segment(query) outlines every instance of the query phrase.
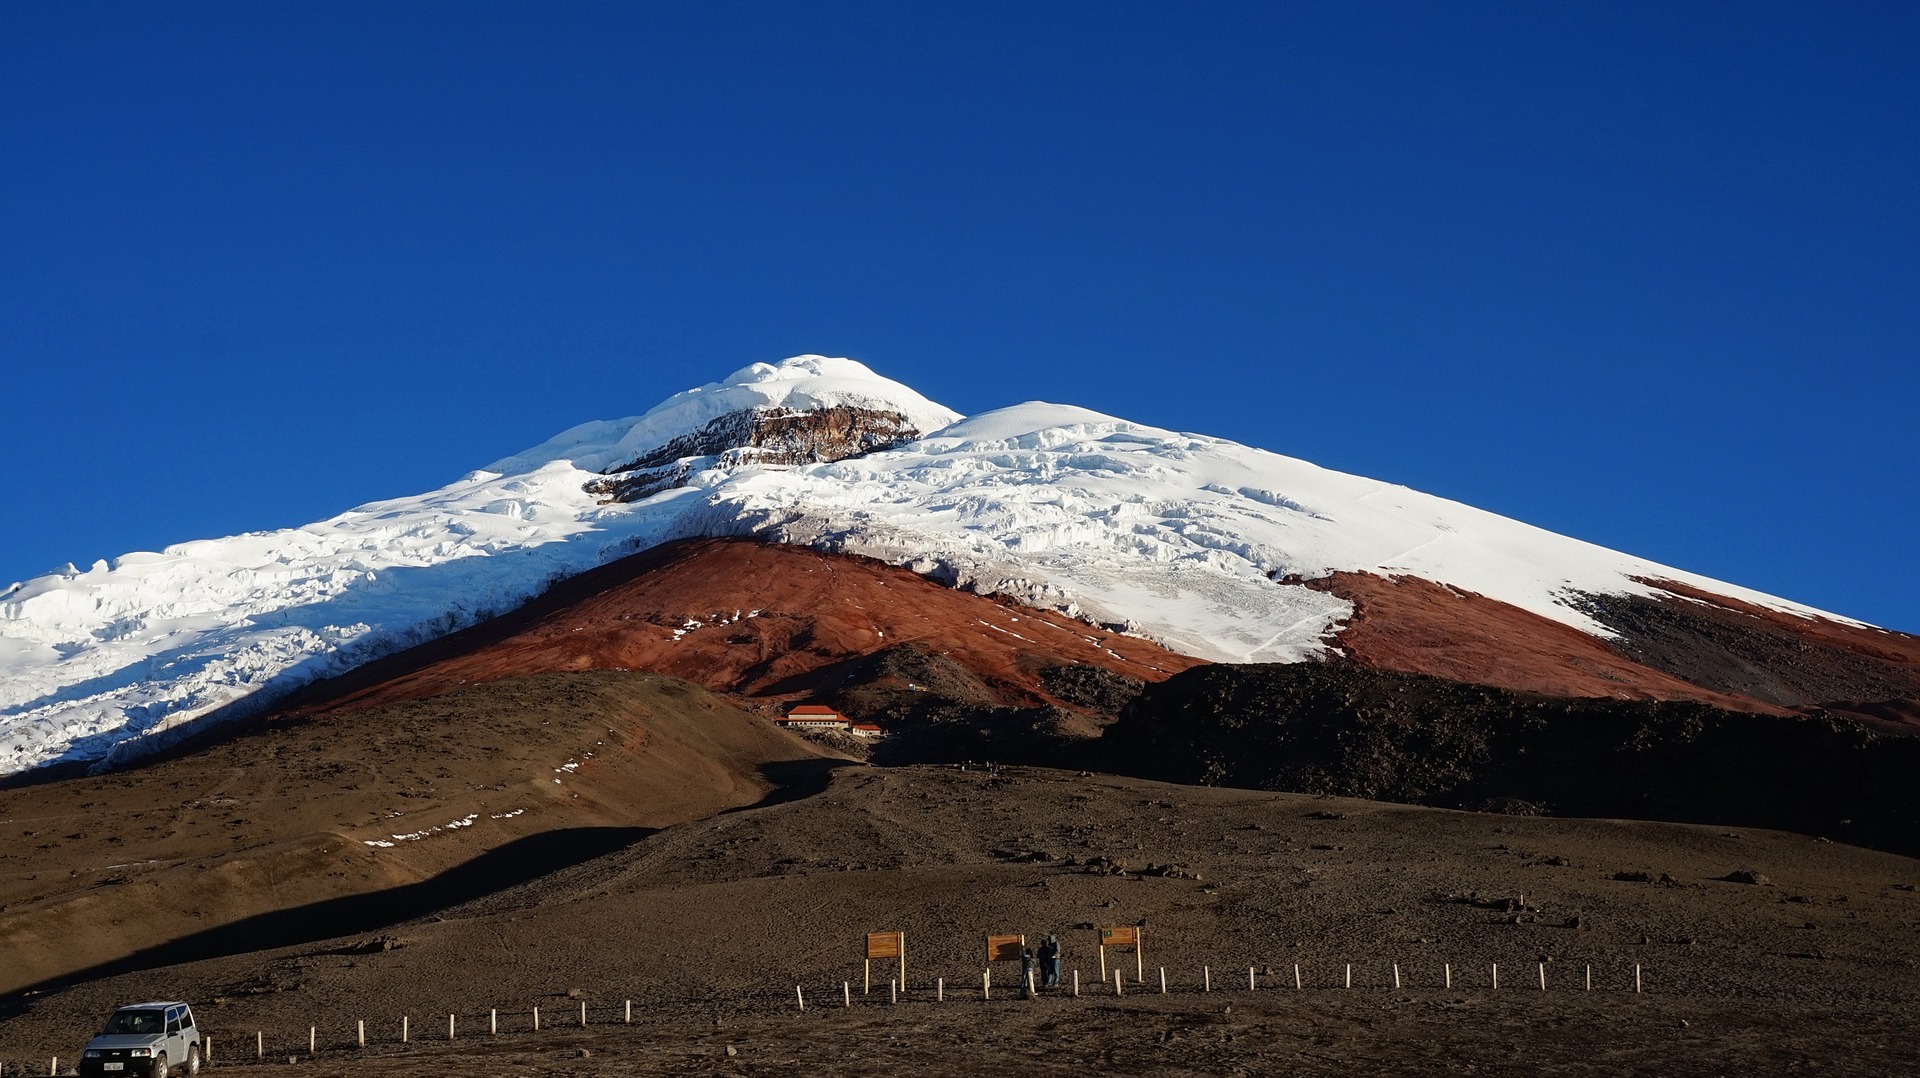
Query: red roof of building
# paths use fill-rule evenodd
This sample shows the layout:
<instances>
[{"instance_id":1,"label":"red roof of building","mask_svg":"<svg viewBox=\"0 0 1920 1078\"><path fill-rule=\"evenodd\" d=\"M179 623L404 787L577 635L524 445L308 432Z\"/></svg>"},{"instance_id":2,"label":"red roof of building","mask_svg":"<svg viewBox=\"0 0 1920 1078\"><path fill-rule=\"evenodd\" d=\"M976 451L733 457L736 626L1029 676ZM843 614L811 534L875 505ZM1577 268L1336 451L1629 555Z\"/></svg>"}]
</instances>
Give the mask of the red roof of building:
<instances>
[{"instance_id":1,"label":"red roof of building","mask_svg":"<svg viewBox=\"0 0 1920 1078\"><path fill-rule=\"evenodd\" d=\"M821 705L802 705L791 709L788 713L788 718L803 717L822 717L841 718L840 714L832 708Z\"/></svg>"}]
</instances>

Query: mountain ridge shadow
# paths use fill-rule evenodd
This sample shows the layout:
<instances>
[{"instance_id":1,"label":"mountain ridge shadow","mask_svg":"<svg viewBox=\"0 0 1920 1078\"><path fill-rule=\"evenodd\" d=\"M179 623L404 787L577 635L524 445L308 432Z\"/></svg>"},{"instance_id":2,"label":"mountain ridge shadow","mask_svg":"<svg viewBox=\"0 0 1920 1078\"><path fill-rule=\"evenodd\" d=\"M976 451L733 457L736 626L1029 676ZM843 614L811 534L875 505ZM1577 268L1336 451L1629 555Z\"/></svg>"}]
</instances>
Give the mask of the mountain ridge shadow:
<instances>
[{"instance_id":1,"label":"mountain ridge shadow","mask_svg":"<svg viewBox=\"0 0 1920 1078\"><path fill-rule=\"evenodd\" d=\"M0 1019L18 1014L29 997L101 978L201 960L276 949L384 929L508 889L629 846L659 831L654 827L588 827L550 831L512 841L427 879L385 890L340 897L257 915L141 949L125 956L29 985L0 1000Z\"/></svg>"}]
</instances>

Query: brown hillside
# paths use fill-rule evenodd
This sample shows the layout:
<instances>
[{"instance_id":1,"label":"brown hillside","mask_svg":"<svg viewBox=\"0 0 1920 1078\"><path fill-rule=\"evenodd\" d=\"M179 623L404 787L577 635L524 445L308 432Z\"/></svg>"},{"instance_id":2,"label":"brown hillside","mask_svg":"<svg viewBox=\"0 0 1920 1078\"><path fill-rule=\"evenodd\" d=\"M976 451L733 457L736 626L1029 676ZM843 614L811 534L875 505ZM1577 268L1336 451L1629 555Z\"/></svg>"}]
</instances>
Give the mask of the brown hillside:
<instances>
[{"instance_id":1,"label":"brown hillside","mask_svg":"<svg viewBox=\"0 0 1920 1078\"><path fill-rule=\"evenodd\" d=\"M582 865L385 930L401 947L369 951L358 935L99 979L0 1010L0 1059L69 1057L111 1005L156 996L187 998L216 1040L223 1072L320 1075L489 1073L555 1075L975 1075L1005 1069L1043 1074L1264 1075L1906 1074L1920 1044L1910 1005L1920 981L1914 933L1920 861L1780 833L1619 821L1520 818L1046 771L845 767L820 795L679 826ZM991 1001L980 998L985 933L1058 934L1082 982L1027 1000L1011 989L1019 964L996 964ZM862 993L865 932L905 932L909 981L896 1005L880 962L872 995ZM1124 996L1100 985L1094 926L1145 925L1141 964L1124 948L1107 957L1126 977ZM355 1048L356 1021L365 1020L370 1046ZM459 1039L446 1041L446 1014L457 1014ZM252 1058L258 1030L268 1062Z\"/></svg>"},{"instance_id":2,"label":"brown hillside","mask_svg":"<svg viewBox=\"0 0 1920 1078\"><path fill-rule=\"evenodd\" d=\"M241 951L385 924L497 889L635 840L651 830L763 799L786 772L820 760L810 745L692 685L656 676L602 672L494 681L423 700L301 719L255 722L127 772L0 790L0 956L0 993L105 963L171 961L171 940L212 933L195 951Z\"/></svg>"}]
</instances>

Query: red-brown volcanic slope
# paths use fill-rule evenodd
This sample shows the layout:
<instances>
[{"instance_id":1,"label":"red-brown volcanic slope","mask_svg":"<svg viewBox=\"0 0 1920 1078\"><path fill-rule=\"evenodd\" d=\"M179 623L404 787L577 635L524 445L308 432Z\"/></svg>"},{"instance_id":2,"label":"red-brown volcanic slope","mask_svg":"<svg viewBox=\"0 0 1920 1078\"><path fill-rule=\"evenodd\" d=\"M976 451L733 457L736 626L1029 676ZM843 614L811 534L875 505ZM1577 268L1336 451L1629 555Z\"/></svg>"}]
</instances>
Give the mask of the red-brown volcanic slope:
<instances>
[{"instance_id":1,"label":"red-brown volcanic slope","mask_svg":"<svg viewBox=\"0 0 1920 1078\"><path fill-rule=\"evenodd\" d=\"M669 543L563 582L519 611L377 662L313 688L288 706L295 712L382 705L508 676L599 669L658 671L731 694L792 698L838 687L844 663L896 645L915 644L950 657L994 684L1010 705L1049 701L1036 673L1058 662L1088 663L1144 680L1159 680L1201 662L1058 615L954 590L878 561L775 544L719 539ZM1783 614L1660 580L1670 598L1612 597L1595 615L1621 634L1611 642L1486 597L1416 578L1345 572L1304 584L1347 598L1356 608L1334 643L1353 661L1368 666L1548 695L1696 701L1737 710L1780 714L1824 706L1884 727L1914 728L1920 702L1920 637Z\"/></svg>"},{"instance_id":2,"label":"red-brown volcanic slope","mask_svg":"<svg viewBox=\"0 0 1920 1078\"><path fill-rule=\"evenodd\" d=\"M1675 581L1649 578L1643 582L1678 596L1756 620L1776 630L1781 630L1804 639L1811 645L1847 652L1881 663L1903 668L1910 673L1920 669L1920 637L1889 630L1851 625L1824 619L1798 617L1700 589Z\"/></svg>"},{"instance_id":3,"label":"red-brown volcanic slope","mask_svg":"<svg viewBox=\"0 0 1920 1078\"><path fill-rule=\"evenodd\" d=\"M1562 696L1668 700L1696 700L1736 710L1785 712L1750 699L1710 691L1623 657L1597 637L1502 602L1414 577L1385 577L1363 572L1341 572L1306 584L1349 600L1356 608L1336 642L1355 662L1369 667L1434 676L1514 690Z\"/></svg>"},{"instance_id":4,"label":"red-brown volcanic slope","mask_svg":"<svg viewBox=\"0 0 1920 1078\"><path fill-rule=\"evenodd\" d=\"M909 642L946 655L997 685L1011 705L1049 701L1036 676L1039 669L1062 662L1091 663L1142 680L1162 680L1201 661L1061 616L959 591L874 560L743 540L697 540L666 544L563 582L518 611L355 670L317 687L290 707L301 712L381 705L434 695L465 684L537 673L599 669L643 670L680 677L718 692L786 697L834 687L840 679L836 664Z\"/></svg>"},{"instance_id":5,"label":"red-brown volcanic slope","mask_svg":"<svg viewBox=\"0 0 1920 1078\"><path fill-rule=\"evenodd\" d=\"M1665 581L1647 581L1673 595L1665 599L1630 599L1600 616L1622 632L1619 641L1609 642L1504 603L1416 578L1344 572L1304 584L1349 599L1356 610L1335 641L1352 660L1367 666L1551 695L1699 701L1731 709L1782 714L1817 706L1850 713L1880 725L1914 725L1916 689L1920 684L1920 638L1820 619L1796 617ZM1861 699L1840 692L1857 688Z\"/></svg>"}]
</instances>

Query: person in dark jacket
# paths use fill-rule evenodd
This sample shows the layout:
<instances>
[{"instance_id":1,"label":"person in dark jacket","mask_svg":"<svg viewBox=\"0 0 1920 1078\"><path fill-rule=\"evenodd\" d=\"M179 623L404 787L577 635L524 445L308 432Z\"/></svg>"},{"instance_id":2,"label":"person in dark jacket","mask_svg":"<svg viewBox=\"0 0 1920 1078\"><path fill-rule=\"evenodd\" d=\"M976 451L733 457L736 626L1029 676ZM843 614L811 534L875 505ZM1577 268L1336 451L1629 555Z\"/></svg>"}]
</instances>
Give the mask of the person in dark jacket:
<instances>
[{"instance_id":1,"label":"person in dark jacket","mask_svg":"<svg viewBox=\"0 0 1920 1078\"><path fill-rule=\"evenodd\" d=\"M1044 987L1056 987L1060 982L1061 949L1057 937L1050 934L1038 952L1042 982Z\"/></svg>"}]
</instances>

